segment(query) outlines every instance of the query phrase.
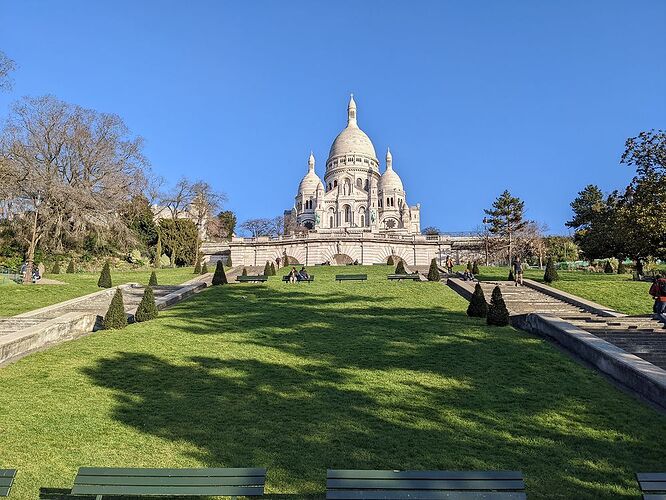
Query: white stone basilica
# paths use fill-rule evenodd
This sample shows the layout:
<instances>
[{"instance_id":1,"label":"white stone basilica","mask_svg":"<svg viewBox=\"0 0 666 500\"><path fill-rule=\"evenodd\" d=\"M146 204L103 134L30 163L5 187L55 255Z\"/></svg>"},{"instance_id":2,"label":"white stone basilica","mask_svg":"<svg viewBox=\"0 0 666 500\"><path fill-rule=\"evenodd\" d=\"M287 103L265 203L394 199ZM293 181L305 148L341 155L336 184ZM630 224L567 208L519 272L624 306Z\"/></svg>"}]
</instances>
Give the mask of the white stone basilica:
<instances>
[{"instance_id":1,"label":"white stone basilica","mask_svg":"<svg viewBox=\"0 0 666 500\"><path fill-rule=\"evenodd\" d=\"M420 234L420 205L409 207L401 179L393 169L391 153L387 149L385 171L380 175L380 166L371 139L358 127L356 104L352 95L349 102L347 125L335 139L330 149L323 183L315 171L315 158L311 152L308 163L308 172L300 182L293 210L285 211L285 218L295 220L297 225L318 232L356 232L389 233L412 235Z\"/></svg>"}]
</instances>

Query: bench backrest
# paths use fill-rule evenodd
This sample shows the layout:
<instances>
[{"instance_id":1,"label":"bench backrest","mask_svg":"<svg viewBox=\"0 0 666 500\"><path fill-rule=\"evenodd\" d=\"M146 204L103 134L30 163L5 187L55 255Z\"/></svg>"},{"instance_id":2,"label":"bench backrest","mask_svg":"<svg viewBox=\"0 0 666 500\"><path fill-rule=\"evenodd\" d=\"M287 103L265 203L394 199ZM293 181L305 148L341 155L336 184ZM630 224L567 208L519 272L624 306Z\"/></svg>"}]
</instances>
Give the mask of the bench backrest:
<instances>
[{"instance_id":1,"label":"bench backrest","mask_svg":"<svg viewBox=\"0 0 666 500\"><path fill-rule=\"evenodd\" d=\"M644 499L666 499L666 473L637 473L636 477Z\"/></svg>"},{"instance_id":2,"label":"bench backrest","mask_svg":"<svg viewBox=\"0 0 666 500\"><path fill-rule=\"evenodd\" d=\"M418 273L413 273L409 274L389 274L386 278L393 279L420 279Z\"/></svg>"},{"instance_id":3,"label":"bench backrest","mask_svg":"<svg viewBox=\"0 0 666 500\"><path fill-rule=\"evenodd\" d=\"M503 499L525 499L524 484L522 473L515 471L402 471L380 470L329 470L327 472L327 492L326 496L327 500L360 499L370 500L389 499L400 500L404 499L425 500L434 500L448 498L458 498L451 493L464 493L465 498Z\"/></svg>"},{"instance_id":4,"label":"bench backrest","mask_svg":"<svg viewBox=\"0 0 666 500\"><path fill-rule=\"evenodd\" d=\"M103 468L81 467L75 479L72 495L107 495L111 496L128 495L191 496L261 496L264 492L266 469L262 468L212 468L190 469L142 468Z\"/></svg>"},{"instance_id":5,"label":"bench backrest","mask_svg":"<svg viewBox=\"0 0 666 500\"><path fill-rule=\"evenodd\" d=\"M346 279L353 280L366 280L367 278L367 274L349 274L347 275L336 275L336 280L342 280Z\"/></svg>"},{"instance_id":6,"label":"bench backrest","mask_svg":"<svg viewBox=\"0 0 666 500\"><path fill-rule=\"evenodd\" d=\"M235 278L239 281L253 281L262 280L266 280L269 278L265 275L240 275Z\"/></svg>"},{"instance_id":7,"label":"bench backrest","mask_svg":"<svg viewBox=\"0 0 666 500\"><path fill-rule=\"evenodd\" d=\"M16 469L0 469L0 497L5 497L9 496L17 471Z\"/></svg>"}]
</instances>

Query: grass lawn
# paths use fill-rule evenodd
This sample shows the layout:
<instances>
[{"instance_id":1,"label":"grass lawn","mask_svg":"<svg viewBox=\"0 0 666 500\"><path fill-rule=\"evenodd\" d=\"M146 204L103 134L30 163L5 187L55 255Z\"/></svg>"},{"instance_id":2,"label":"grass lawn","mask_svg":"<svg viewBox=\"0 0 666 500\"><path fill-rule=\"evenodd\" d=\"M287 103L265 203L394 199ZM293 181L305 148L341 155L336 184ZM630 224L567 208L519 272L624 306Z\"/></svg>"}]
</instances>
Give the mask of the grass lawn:
<instances>
[{"instance_id":1,"label":"grass lawn","mask_svg":"<svg viewBox=\"0 0 666 500\"><path fill-rule=\"evenodd\" d=\"M466 302L440 283L387 282L388 267L362 267L371 279L367 282L334 283L332 277L340 268L311 268L317 279L313 284L288 285L273 278L266 285L246 284L211 288L164 312L153 322L132 325L122 331L105 331L29 356L0 370L0 465L20 468L14 497L35 498L40 487L70 487L78 466L226 467L263 466L269 468L267 491L293 498L323 498L326 468L449 469L515 469L524 471L530 498L638 498L633 472L665 470L666 417L616 389L591 370L579 366L548 343L512 328L490 328L465 316Z\"/></svg>"},{"instance_id":2,"label":"grass lawn","mask_svg":"<svg viewBox=\"0 0 666 500\"><path fill-rule=\"evenodd\" d=\"M634 281L629 274L624 275L597 273L588 273L580 271L558 271L559 280L552 283L550 285L566 292L571 293L627 314L634 315L650 314L652 311L653 299L647 294L651 283ZM506 280L509 272L508 267L480 267L480 280ZM525 270L524 277L543 282L544 271L536 269Z\"/></svg>"},{"instance_id":3,"label":"grass lawn","mask_svg":"<svg viewBox=\"0 0 666 500\"><path fill-rule=\"evenodd\" d=\"M56 275L45 274L45 278L57 280L67 283L63 285L24 285L10 284L3 286L0 292L0 317L18 314L81 296L100 290L97 285L100 273L76 273L68 274L64 273ZM157 269L158 282L165 285L170 284L178 284L193 278L193 267ZM143 270L120 272L111 270L113 286L130 282L147 283L150 276L151 270Z\"/></svg>"}]
</instances>

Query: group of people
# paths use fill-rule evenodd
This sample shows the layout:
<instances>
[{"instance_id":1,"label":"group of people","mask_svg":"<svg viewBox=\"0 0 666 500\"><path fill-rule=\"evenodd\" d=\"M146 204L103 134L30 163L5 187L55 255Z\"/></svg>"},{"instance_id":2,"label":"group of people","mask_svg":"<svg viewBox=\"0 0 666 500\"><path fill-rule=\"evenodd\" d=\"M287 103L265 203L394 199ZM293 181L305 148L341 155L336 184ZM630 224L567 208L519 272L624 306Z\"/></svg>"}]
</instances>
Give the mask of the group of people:
<instances>
[{"instance_id":1,"label":"group of people","mask_svg":"<svg viewBox=\"0 0 666 500\"><path fill-rule=\"evenodd\" d=\"M654 301L653 311L655 319L660 321L666 323L666 271L662 271L661 276L655 279L648 293L653 297Z\"/></svg>"},{"instance_id":2,"label":"group of people","mask_svg":"<svg viewBox=\"0 0 666 500\"><path fill-rule=\"evenodd\" d=\"M288 275L288 279L289 283L295 283L299 281L306 281L310 279L310 277L307 271L304 266L303 266L299 272L295 267L292 267Z\"/></svg>"},{"instance_id":3,"label":"group of people","mask_svg":"<svg viewBox=\"0 0 666 500\"><path fill-rule=\"evenodd\" d=\"M31 281L34 283L39 280L41 279L41 277L38 266L35 263L32 267L32 272ZM27 270L27 262L26 262L21 266L20 273L22 278L25 279L25 277Z\"/></svg>"}]
</instances>

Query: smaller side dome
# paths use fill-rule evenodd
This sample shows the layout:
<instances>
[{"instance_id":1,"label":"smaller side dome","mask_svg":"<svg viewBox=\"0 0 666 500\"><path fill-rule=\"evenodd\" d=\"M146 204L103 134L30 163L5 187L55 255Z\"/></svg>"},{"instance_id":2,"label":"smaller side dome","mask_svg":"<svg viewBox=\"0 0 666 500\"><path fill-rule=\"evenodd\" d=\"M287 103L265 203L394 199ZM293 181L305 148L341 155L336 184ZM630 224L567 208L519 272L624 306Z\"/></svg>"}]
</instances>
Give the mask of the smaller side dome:
<instances>
[{"instance_id":1,"label":"smaller side dome","mask_svg":"<svg viewBox=\"0 0 666 500\"><path fill-rule=\"evenodd\" d=\"M378 187L380 191L388 191L393 190L404 191L403 184L398 174L393 170L392 161L392 156L390 151L387 147L386 162L386 169L380 178Z\"/></svg>"},{"instance_id":2,"label":"smaller side dome","mask_svg":"<svg viewBox=\"0 0 666 500\"><path fill-rule=\"evenodd\" d=\"M316 174L314 169L315 165L315 159L313 153L311 152L309 157L308 164L308 171L301 181L299 185L298 192L299 194L306 193L312 193L316 192L319 187L323 190L323 184L320 178Z\"/></svg>"}]
</instances>

